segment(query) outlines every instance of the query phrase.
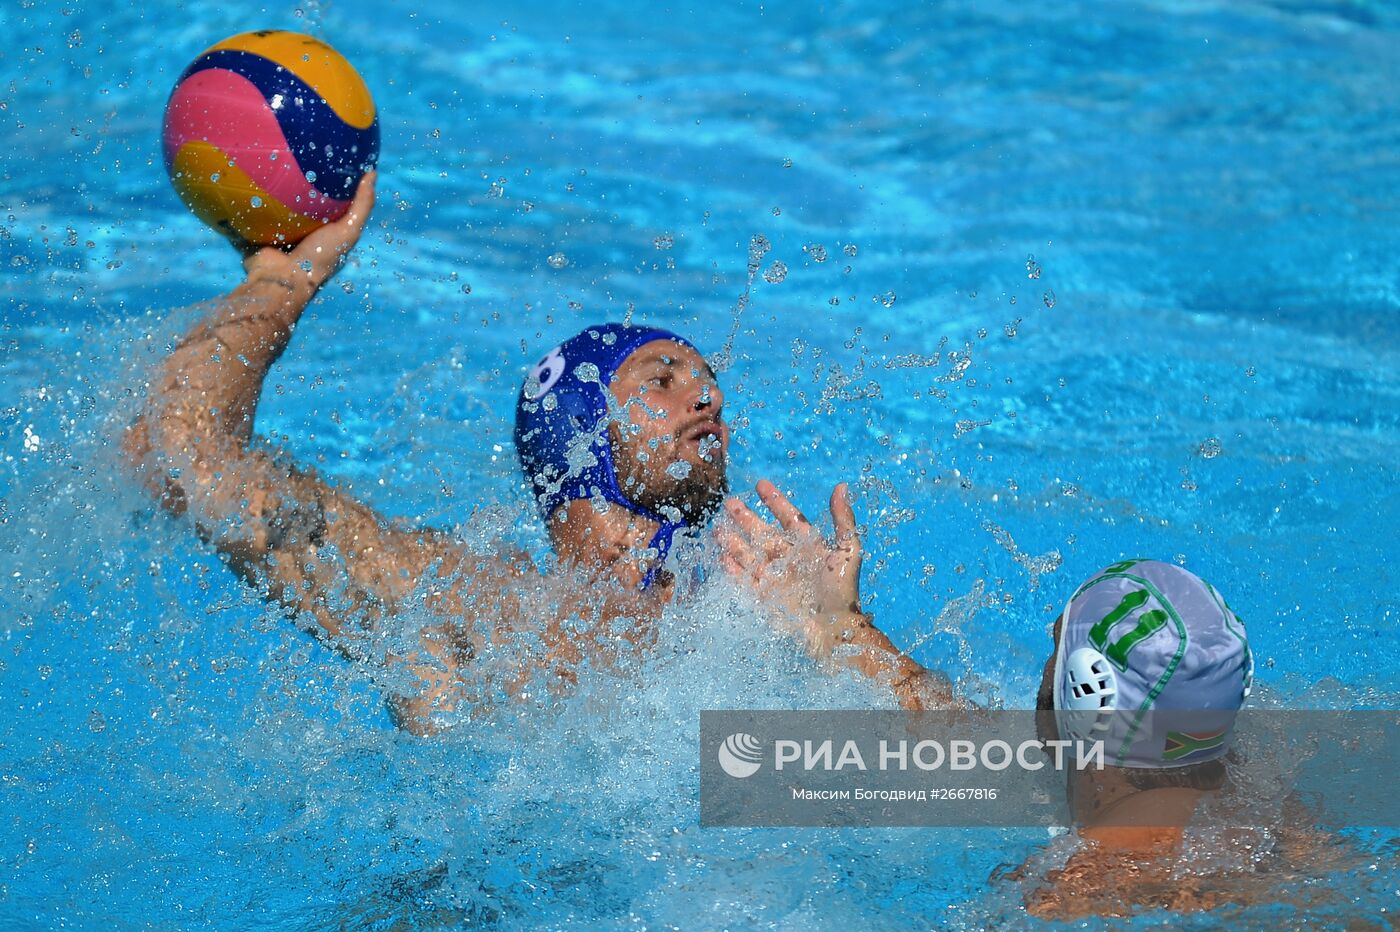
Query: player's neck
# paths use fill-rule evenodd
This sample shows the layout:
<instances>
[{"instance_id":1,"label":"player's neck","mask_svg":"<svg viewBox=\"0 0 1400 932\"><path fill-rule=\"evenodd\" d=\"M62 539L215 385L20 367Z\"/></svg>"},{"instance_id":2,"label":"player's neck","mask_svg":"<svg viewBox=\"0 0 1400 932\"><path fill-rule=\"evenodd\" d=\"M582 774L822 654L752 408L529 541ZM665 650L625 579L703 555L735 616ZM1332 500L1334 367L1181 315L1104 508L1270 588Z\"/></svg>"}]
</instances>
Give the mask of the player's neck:
<instances>
[{"instance_id":1,"label":"player's neck","mask_svg":"<svg viewBox=\"0 0 1400 932\"><path fill-rule=\"evenodd\" d=\"M568 503L554 516L549 525L550 537L556 552L564 562L611 575L627 588L639 587L651 564L644 553L659 528L658 523L614 504L602 512L587 500L575 500Z\"/></svg>"}]
</instances>

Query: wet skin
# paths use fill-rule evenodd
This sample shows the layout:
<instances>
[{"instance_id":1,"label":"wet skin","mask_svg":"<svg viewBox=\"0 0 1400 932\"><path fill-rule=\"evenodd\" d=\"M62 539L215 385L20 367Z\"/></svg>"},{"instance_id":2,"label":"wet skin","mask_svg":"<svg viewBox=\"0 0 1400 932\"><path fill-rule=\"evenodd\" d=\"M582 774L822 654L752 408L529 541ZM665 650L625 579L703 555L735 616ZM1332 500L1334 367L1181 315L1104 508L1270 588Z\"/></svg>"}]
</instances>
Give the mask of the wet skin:
<instances>
[{"instance_id":1,"label":"wet skin","mask_svg":"<svg viewBox=\"0 0 1400 932\"><path fill-rule=\"evenodd\" d=\"M474 712L473 659L487 644L510 647L522 632L530 633L510 693L525 698L540 679L567 684L584 657L601 661L647 641L644 629L613 630L616 618L656 619L674 591L666 583L638 592L656 523L624 509L578 500L560 508L547 524L564 576L582 576L602 585L544 585L526 554L476 554L447 532L390 521L345 491L254 442L253 421L267 371L285 349L306 306L355 246L374 203L373 172L361 184L346 216L313 232L292 249L243 250L246 280L212 305L151 376L146 411L128 428L122 444L131 469L164 509L186 518L256 590L350 657L376 656L415 683L390 700L401 726L422 734ZM903 704L913 707L947 701L947 684L905 656L859 612L858 579L860 544L843 486L832 496L836 542L825 541L775 487L765 481L756 491L777 520L767 522L738 500L728 502L722 565L790 618L817 658L831 660L835 643L849 644L838 660L888 685ZM619 481L656 505L688 511L700 525L723 503L728 446L721 391L710 368L688 347L664 341L642 347L622 363L610 387L625 417L615 424ZM419 629L417 642L387 655L374 655L381 624L414 599L435 619ZM682 479L666 471L680 461L690 468Z\"/></svg>"}]
</instances>

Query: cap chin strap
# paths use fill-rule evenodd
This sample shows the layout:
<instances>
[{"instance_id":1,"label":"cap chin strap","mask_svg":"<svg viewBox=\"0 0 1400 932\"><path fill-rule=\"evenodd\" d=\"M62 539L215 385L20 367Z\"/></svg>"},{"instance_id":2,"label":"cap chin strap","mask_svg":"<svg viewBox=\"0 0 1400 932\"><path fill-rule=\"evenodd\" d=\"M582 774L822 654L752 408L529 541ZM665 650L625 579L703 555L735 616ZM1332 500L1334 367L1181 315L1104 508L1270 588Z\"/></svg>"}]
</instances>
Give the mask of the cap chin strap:
<instances>
[{"instance_id":1,"label":"cap chin strap","mask_svg":"<svg viewBox=\"0 0 1400 932\"><path fill-rule=\"evenodd\" d=\"M640 591L645 591L653 585L661 572L672 545L674 535L679 531L689 529L690 525L683 521L668 520L660 514L631 500L622 492L616 477L615 465L612 461L611 449L608 449L606 458L605 483L600 490L608 501L633 513L658 523L659 527L648 543L648 549L656 549L657 556L646 572L639 586Z\"/></svg>"},{"instance_id":2,"label":"cap chin strap","mask_svg":"<svg viewBox=\"0 0 1400 932\"><path fill-rule=\"evenodd\" d=\"M649 589L656 580L663 569L668 554L672 544L674 534L678 531L686 529L690 526L683 522L663 522L649 542L648 549L657 549L658 555L647 571L639 587L643 591Z\"/></svg>"}]
</instances>

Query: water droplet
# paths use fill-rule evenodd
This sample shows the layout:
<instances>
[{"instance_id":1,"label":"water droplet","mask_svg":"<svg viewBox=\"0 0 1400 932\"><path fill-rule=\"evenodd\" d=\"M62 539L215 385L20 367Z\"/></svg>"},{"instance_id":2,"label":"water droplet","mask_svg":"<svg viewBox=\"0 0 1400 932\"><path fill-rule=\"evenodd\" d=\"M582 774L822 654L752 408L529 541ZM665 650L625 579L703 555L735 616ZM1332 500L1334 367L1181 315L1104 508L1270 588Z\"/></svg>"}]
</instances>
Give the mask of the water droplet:
<instances>
[{"instance_id":1,"label":"water droplet","mask_svg":"<svg viewBox=\"0 0 1400 932\"><path fill-rule=\"evenodd\" d=\"M778 207L772 207L772 215L776 217L781 215L781 209Z\"/></svg>"},{"instance_id":2,"label":"water droplet","mask_svg":"<svg viewBox=\"0 0 1400 932\"><path fill-rule=\"evenodd\" d=\"M674 235L668 232L656 236L653 242L656 250L667 250L673 247L674 243Z\"/></svg>"},{"instance_id":3,"label":"water droplet","mask_svg":"<svg viewBox=\"0 0 1400 932\"><path fill-rule=\"evenodd\" d=\"M580 302L574 301L569 301L567 306L570 310L579 311L583 310L583 306Z\"/></svg>"},{"instance_id":4,"label":"water droplet","mask_svg":"<svg viewBox=\"0 0 1400 932\"><path fill-rule=\"evenodd\" d=\"M561 252L557 252L552 254L547 258L547 262L551 268L558 269L564 268L568 263L567 257Z\"/></svg>"},{"instance_id":5,"label":"water droplet","mask_svg":"<svg viewBox=\"0 0 1400 932\"><path fill-rule=\"evenodd\" d=\"M88 726L90 731L94 733L99 733L105 730L106 726L105 718L100 711L93 709L88 718Z\"/></svg>"},{"instance_id":6,"label":"water droplet","mask_svg":"<svg viewBox=\"0 0 1400 932\"><path fill-rule=\"evenodd\" d=\"M464 283L461 287L461 291L464 295L468 295L472 293L472 286L468 283Z\"/></svg>"},{"instance_id":7,"label":"water droplet","mask_svg":"<svg viewBox=\"0 0 1400 932\"><path fill-rule=\"evenodd\" d=\"M820 244L809 244L803 247L803 251L809 254L814 262L819 263L825 262L827 258L827 253L825 247Z\"/></svg>"},{"instance_id":8,"label":"water droplet","mask_svg":"<svg viewBox=\"0 0 1400 932\"><path fill-rule=\"evenodd\" d=\"M1034 255L1029 255L1026 262L1026 267L1029 279L1040 279L1042 272L1041 266L1036 261Z\"/></svg>"},{"instance_id":9,"label":"water droplet","mask_svg":"<svg viewBox=\"0 0 1400 932\"><path fill-rule=\"evenodd\" d=\"M788 270L786 264L776 259L771 266L764 272L763 277L765 281L772 284L776 284L782 282L786 277Z\"/></svg>"},{"instance_id":10,"label":"water droplet","mask_svg":"<svg viewBox=\"0 0 1400 932\"><path fill-rule=\"evenodd\" d=\"M896 304L897 296L895 292L889 291L875 297L884 307L889 308Z\"/></svg>"},{"instance_id":11,"label":"water droplet","mask_svg":"<svg viewBox=\"0 0 1400 932\"><path fill-rule=\"evenodd\" d=\"M756 271L761 260L771 249L771 244L767 238L761 234L751 237L749 249L749 264L751 273Z\"/></svg>"},{"instance_id":12,"label":"water droplet","mask_svg":"<svg viewBox=\"0 0 1400 932\"><path fill-rule=\"evenodd\" d=\"M666 467L666 473L671 477L679 480L687 478L692 470L691 464L685 460L678 460Z\"/></svg>"},{"instance_id":13,"label":"water droplet","mask_svg":"<svg viewBox=\"0 0 1400 932\"><path fill-rule=\"evenodd\" d=\"M840 300L838 296L834 296L829 299L829 305L836 306L840 304Z\"/></svg>"},{"instance_id":14,"label":"water droplet","mask_svg":"<svg viewBox=\"0 0 1400 932\"><path fill-rule=\"evenodd\" d=\"M305 178L309 183L313 183L316 181L317 175L314 170L307 170L305 173Z\"/></svg>"},{"instance_id":15,"label":"water droplet","mask_svg":"<svg viewBox=\"0 0 1400 932\"><path fill-rule=\"evenodd\" d=\"M269 161L275 161L278 157L278 152L272 151L268 153Z\"/></svg>"},{"instance_id":16,"label":"water droplet","mask_svg":"<svg viewBox=\"0 0 1400 932\"><path fill-rule=\"evenodd\" d=\"M210 181L213 183L217 183L220 178L220 173L216 172L210 175Z\"/></svg>"},{"instance_id":17,"label":"water droplet","mask_svg":"<svg viewBox=\"0 0 1400 932\"><path fill-rule=\"evenodd\" d=\"M253 208L259 208L263 205L263 201L261 197L254 195L251 199L250 203Z\"/></svg>"},{"instance_id":18,"label":"water droplet","mask_svg":"<svg viewBox=\"0 0 1400 932\"><path fill-rule=\"evenodd\" d=\"M1205 459L1213 459L1219 456L1224 451L1220 440L1214 437L1210 437L1203 441L1198 447L1198 454Z\"/></svg>"},{"instance_id":19,"label":"water droplet","mask_svg":"<svg viewBox=\"0 0 1400 932\"><path fill-rule=\"evenodd\" d=\"M1056 298L1053 291L1046 291L1043 296L1043 301L1047 309L1054 309L1056 302Z\"/></svg>"},{"instance_id":20,"label":"water droplet","mask_svg":"<svg viewBox=\"0 0 1400 932\"><path fill-rule=\"evenodd\" d=\"M793 160L790 158L784 158L782 162L782 167L786 169L793 167Z\"/></svg>"},{"instance_id":21,"label":"water droplet","mask_svg":"<svg viewBox=\"0 0 1400 932\"><path fill-rule=\"evenodd\" d=\"M844 254L849 257L855 257L858 253L858 247L854 244L846 244L843 249Z\"/></svg>"}]
</instances>

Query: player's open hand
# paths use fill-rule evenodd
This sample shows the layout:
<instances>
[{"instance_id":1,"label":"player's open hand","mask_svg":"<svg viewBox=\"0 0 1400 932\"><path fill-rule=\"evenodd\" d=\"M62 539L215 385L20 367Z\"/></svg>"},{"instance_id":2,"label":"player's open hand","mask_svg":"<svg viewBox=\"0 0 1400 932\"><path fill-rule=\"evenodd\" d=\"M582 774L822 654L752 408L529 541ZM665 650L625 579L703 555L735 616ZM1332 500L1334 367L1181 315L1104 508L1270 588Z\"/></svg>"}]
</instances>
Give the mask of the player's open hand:
<instances>
[{"instance_id":1,"label":"player's open hand","mask_svg":"<svg viewBox=\"0 0 1400 932\"><path fill-rule=\"evenodd\" d=\"M244 268L250 278L260 275L271 275L296 284L309 284L312 294L334 275L360 237L374 204L377 172L371 171L362 178L350 206L342 217L315 230L288 249L273 247L259 248L236 244L244 254Z\"/></svg>"},{"instance_id":2,"label":"player's open hand","mask_svg":"<svg viewBox=\"0 0 1400 932\"><path fill-rule=\"evenodd\" d=\"M758 597L780 609L805 639L810 650L819 657L829 656L837 644L851 640L855 628L869 624L859 610L859 584L862 550L846 484L836 485L829 502L836 540L828 542L781 491L766 480L757 483L758 496L776 518L776 524L766 521L736 497L725 502L729 520L716 528L716 537L722 549L721 566L734 576L752 586Z\"/></svg>"}]
</instances>

